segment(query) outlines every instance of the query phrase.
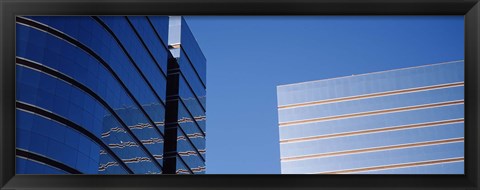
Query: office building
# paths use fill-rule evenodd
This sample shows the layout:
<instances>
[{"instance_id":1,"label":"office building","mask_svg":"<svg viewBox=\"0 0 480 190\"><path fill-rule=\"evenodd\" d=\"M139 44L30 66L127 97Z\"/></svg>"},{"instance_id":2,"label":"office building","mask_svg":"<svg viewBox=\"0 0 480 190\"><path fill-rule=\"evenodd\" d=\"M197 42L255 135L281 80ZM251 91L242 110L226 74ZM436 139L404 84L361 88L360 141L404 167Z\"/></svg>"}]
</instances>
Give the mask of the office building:
<instances>
[{"instance_id":1,"label":"office building","mask_svg":"<svg viewBox=\"0 0 480 190\"><path fill-rule=\"evenodd\" d=\"M277 86L281 161L281 172L287 174L464 174L464 61L455 61L414 67L314 81Z\"/></svg>"},{"instance_id":2,"label":"office building","mask_svg":"<svg viewBox=\"0 0 480 190\"><path fill-rule=\"evenodd\" d=\"M168 41L170 50L175 59L169 62L168 68L167 109L176 111L167 112L165 130L165 134L173 139L166 139L165 146L165 164L169 166L165 169L170 172L185 173L191 172L200 173L205 173L205 161L206 105L206 60L203 54L183 17L173 16L170 19L169 37ZM179 159L179 157L183 158L184 162ZM189 167L191 171L187 171Z\"/></svg>"},{"instance_id":3,"label":"office building","mask_svg":"<svg viewBox=\"0 0 480 190\"><path fill-rule=\"evenodd\" d=\"M167 117L177 114L177 109L170 110L166 108L172 96L167 96L167 89L175 89L176 82L169 81L169 70L179 64L169 48L169 36L190 35L180 42L196 45L195 54L202 54L190 31L184 31L180 34L170 34L170 18L165 16L33 16L21 16L16 18L16 143L16 174L190 174L205 173L205 159L193 159L200 156L192 153L191 150L205 153L205 134L199 135L190 129L174 135L175 142L171 142L172 137L167 135L165 129ZM203 145L197 149L191 149L185 154L184 149L166 152L167 144L178 143L183 147L195 143ZM172 171L165 169L173 167L165 163L165 155L176 155L177 162ZM196 116L205 119L205 110L202 114L181 118L190 121ZM205 71L205 57L202 63L194 66ZM183 18L176 18L183 21L183 25L188 28ZM189 51L185 51L184 57L189 57ZM205 97L205 84L203 90L202 98ZM183 75L197 74L192 71ZM205 132L205 124L203 119L203 130ZM176 67L182 72L183 67ZM184 82L190 82L188 77Z\"/></svg>"}]
</instances>

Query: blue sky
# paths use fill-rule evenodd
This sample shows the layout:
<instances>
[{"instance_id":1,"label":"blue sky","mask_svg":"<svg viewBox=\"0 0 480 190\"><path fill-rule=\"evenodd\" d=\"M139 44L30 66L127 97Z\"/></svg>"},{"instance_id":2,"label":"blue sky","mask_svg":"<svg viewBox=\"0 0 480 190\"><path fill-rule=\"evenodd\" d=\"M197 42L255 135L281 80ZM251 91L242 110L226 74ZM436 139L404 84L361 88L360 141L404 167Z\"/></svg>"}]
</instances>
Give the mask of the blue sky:
<instances>
[{"instance_id":1,"label":"blue sky","mask_svg":"<svg viewBox=\"0 0 480 190\"><path fill-rule=\"evenodd\" d=\"M379 71L464 59L464 16L292 16L288 17L280 16L187 16L186 20L195 36L207 59L207 174L270 174L280 173L280 158L278 138L276 86L278 85Z\"/></svg>"}]
</instances>

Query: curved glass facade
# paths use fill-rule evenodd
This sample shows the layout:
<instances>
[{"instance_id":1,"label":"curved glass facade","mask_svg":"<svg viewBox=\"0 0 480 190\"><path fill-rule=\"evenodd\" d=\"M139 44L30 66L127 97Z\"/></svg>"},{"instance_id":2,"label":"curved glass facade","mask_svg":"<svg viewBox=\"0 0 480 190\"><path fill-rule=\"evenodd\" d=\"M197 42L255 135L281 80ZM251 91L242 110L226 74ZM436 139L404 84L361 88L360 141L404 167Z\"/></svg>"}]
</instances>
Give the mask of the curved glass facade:
<instances>
[{"instance_id":1,"label":"curved glass facade","mask_svg":"<svg viewBox=\"0 0 480 190\"><path fill-rule=\"evenodd\" d=\"M157 174L166 173L164 164L165 146L165 119L169 112L179 113L178 109L166 110L168 63L176 60L168 49L169 17L159 16L104 16L100 17L74 16L30 16L16 18L16 47L17 151L17 174L56 174L67 173L90 174ZM178 155L188 174L201 165L205 171L205 160L190 160ZM197 131L190 129L184 132L185 139L198 137ZM194 140L204 152L205 137ZM205 117L205 109L201 113L195 110L197 115ZM202 93L205 95L205 85Z\"/></svg>"},{"instance_id":2,"label":"curved glass facade","mask_svg":"<svg viewBox=\"0 0 480 190\"><path fill-rule=\"evenodd\" d=\"M344 77L278 86L277 89L282 173L295 174L299 173L324 174L464 174L464 61L450 62Z\"/></svg>"}]
</instances>

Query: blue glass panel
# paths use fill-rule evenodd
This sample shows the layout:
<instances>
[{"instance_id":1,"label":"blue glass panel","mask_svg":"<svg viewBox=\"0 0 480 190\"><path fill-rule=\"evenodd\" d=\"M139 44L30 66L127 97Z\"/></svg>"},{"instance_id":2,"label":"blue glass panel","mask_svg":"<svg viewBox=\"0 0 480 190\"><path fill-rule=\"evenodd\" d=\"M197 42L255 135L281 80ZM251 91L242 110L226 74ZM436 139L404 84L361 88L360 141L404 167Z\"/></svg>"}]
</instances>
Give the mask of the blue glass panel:
<instances>
[{"instance_id":1,"label":"blue glass panel","mask_svg":"<svg viewBox=\"0 0 480 190\"><path fill-rule=\"evenodd\" d=\"M185 81L188 81L189 86L192 88L194 93L197 97L204 108L206 108L206 92L205 88L204 83L202 83L198 77L197 73L193 67L189 59L185 58L185 53L182 49L182 51L180 51L180 55L179 64L182 71L184 78L185 76Z\"/></svg>"},{"instance_id":2,"label":"blue glass panel","mask_svg":"<svg viewBox=\"0 0 480 190\"><path fill-rule=\"evenodd\" d=\"M193 116L195 120L202 130L203 131L207 130L206 129L205 124L206 120L206 116L205 111L191 90L188 86L184 78L183 77L179 77L179 95L181 99L185 106L188 110Z\"/></svg>"},{"instance_id":3,"label":"blue glass panel","mask_svg":"<svg viewBox=\"0 0 480 190\"><path fill-rule=\"evenodd\" d=\"M98 173L101 174L126 174L125 170L112 158L103 150L101 150L99 151L100 157L100 162L94 163L88 163L91 165L96 165L98 168Z\"/></svg>"},{"instance_id":4,"label":"blue glass panel","mask_svg":"<svg viewBox=\"0 0 480 190\"><path fill-rule=\"evenodd\" d=\"M178 123L179 125L186 134L186 135L190 141L191 141L201 154L205 157L205 136L203 132L201 131L199 127L190 116L186 110L186 109L183 104L179 103L178 107L179 117ZM186 141L188 139L181 139Z\"/></svg>"},{"instance_id":5,"label":"blue glass panel","mask_svg":"<svg viewBox=\"0 0 480 190\"><path fill-rule=\"evenodd\" d=\"M156 33L154 28L150 25L148 18L143 16L129 16L128 18L139 34L142 39L146 44L149 50L155 58L156 61L162 69L166 76L167 67L168 53L169 52L168 47L164 45L164 41L161 37L159 38ZM158 27L167 28L168 30L168 22L164 22L164 25Z\"/></svg>"},{"instance_id":6,"label":"blue glass panel","mask_svg":"<svg viewBox=\"0 0 480 190\"><path fill-rule=\"evenodd\" d=\"M177 171L176 169L176 174L191 174L190 170L188 170L188 166L185 165L182 161L182 159L177 156L176 159L176 165Z\"/></svg>"},{"instance_id":7,"label":"blue glass panel","mask_svg":"<svg viewBox=\"0 0 480 190\"><path fill-rule=\"evenodd\" d=\"M136 71L134 64L130 62L127 56L111 35L99 24L92 17L65 17L61 16L53 17L36 16L28 18L42 22L47 25L60 30L78 40L93 50L97 54L104 59L127 87L134 97L141 105L162 104L154 95L154 92L150 90L146 81L142 79L140 73L131 71ZM77 67L78 65L90 67L95 64L100 70L106 71L98 62L87 54L76 47L69 44L64 41L52 36L50 36L52 42L65 44L61 48L70 51L78 51L74 54L68 53L57 53L60 57L67 56L71 57L67 63L76 63L71 66ZM120 86L116 84L115 80L109 72L100 73L96 76L85 76L86 80L99 79L95 81L97 84L92 85L98 87L97 93L102 94L113 92L107 99L112 99L112 97L116 97L115 93L123 93ZM83 72L75 72L77 69L68 70L64 65L58 67L63 72L76 79L79 78L78 74ZM164 110L157 110L154 112L147 112L148 116L155 121L163 122L163 115L157 114ZM43 63L43 58L39 59L33 59L30 52L26 55L19 54L20 56L28 58L35 61ZM158 86L165 85L165 80L158 80ZM111 83L98 82L110 79ZM93 66L92 70L94 74L98 69ZM107 90L111 85L115 88L110 91ZM83 31L80 33L74 28L79 28ZM83 60L90 60L87 65ZM121 100L118 104L123 105L130 105L128 104L121 104ZM158 94L162 98L164 93ZM49 66L53 68L58 68L51 65ZM151 64L144 64L145 67ZM67 71L71 71L74 73L71 74ZM56 54L48 54L54 56ZM30 42L35 44L35 41Z\"/></svg>"},{"instance_id":8,"label":"blue glass panel","mask_svg":"<svg viewBox=\"0 0 480 190\"><path fill-rule=\"evenodd\" d=\"M196 150L188 140L186 136L187 136L182 130L178 130L177 143L177 151L180 156L185 162L190 169L196 174L206 173L205 172L205 165L203 161L198 154Z\"/></svg>"},{"instance_id":9,"label":"blue glass panel","mask_svg":"<svg viewBox=\"0 0 480 190\"><path fill-rule=\"evenodd\" d=\"M161 158L163 146L156 146L159 142L163 142L163 138L152 128L147 119L139 110L130 97L124 91L117 80L96 60L91 57L81 50L55 37L48 35L48 41L58 41L64 45L64 49L71 49L68 55L58 56L57 62L50 62L50 60L45 60L41 57L32 57L29 51L19 55L40 62L46 66L56 70L75 79L93 90L106 101L110 106L114 108L126 124L137 130L132 130L153 154ZM78 121L85 122L80 124L87 126L97 125L104 125L103 133L110 131L111 126L102 124L103 117L97 120L80 120L86 113L94 115L105 115L104 110L95 108L96 101L91 98L85 98L82 96L71 96L69 87L68 89L63 85L57 86L59 92L64 92L59 94L60 98L56 101L59 105L50 103L40 104L45 108L50 108L53 104L54 108L48 110L57 110L60 112L68 112L71 117ZM160 129L163 130L164 107L160 104L149 106L147 103L144 107ZM74 105L84 107L83 111L76 110L75 106L70 108L62 105L68 105L68 99L72 99ZM125 107L131 107L131 110L135 110L135 116L131 116L122 114ZM20 43L19 46L29 46L38 42L33 41L31 42L24 42L25 44ZM78 70L89 70L83 75L79 74ZM30 30L30 28L20 26L18 30ZM45 100L54 100L47 95L39 97L46 97ZM150 126L145 128L137 128L134 126ZM22 93L18 93L20 97L24 95L23 90ZM56 57L52 52L49 57ZM116 128L121 125L111 124ZM33 30L36 33L42 33L41 31ZM62 64L57 64L60 60ZM35 95L33 98L38 99ZM88 69L81 69L85 67Z\"/></svg>"},{"instance_id":10,"label":"blue glass panel","mask_svg":"<svg viewBox=\"0 0 480 190\"><path fill-rule=\"evenodd\" d=\"M204 84L206 84L206 60L198 44L186 22L185 19L181 18L181 46L183 50L185 50L186 54L187 54L190 61L194 67Z\"/></svg>"},{"instance_id":11,"label":"blue glass panel","mask_svg":"<svg viewBox=\"0 0 480 190\"><path fill-rule=\"evenodd\" d=\"M160 174L160 168L153 164L153 160L128 131L131 130L134 135L160 165L163 161L163 132L165 111L166 81L165 75L168 57L171 56L167 47L168 29L168 17L164 16L100 17L99 21L92 17L61 16L29 16L21 18L36 22L56 30L78 42L71 43L59 36L55 36L47 30L40 30L27 24L17 24L16 46L17 58L53 71L52 75L22 63L17 63L17 100L62 117L84 128L100 139L135 173ZM26 112L18 115L17 143L19 148L45 155L88 174L125 174L126 170L106 151L85 136L70 128L52 120L37 116L31 117ZM205 106L205 88L200 81L205 79L205 60L188 27L184 23L185 47L193 63L184 64L191 68L189 77L194 77L195 81L188 81L194 90L189 89L185 80L182 89L181 119L188 118L186 123L181 123L181 127L185 132L182 136L184 140L179 142L180 152L186 152L198 149L201 154L205 154L205 139L201 129L205 130L205 111L201 105ZM184 160L179 157L179 168L191 168L196 173L202 173L206 168L198 155L194 157L185 157L186 163L182 166ZM61 75L76 81L82 85L71 84L54 75ZM102 21L113 30L113 36L101 25ZM33 169L32 171L42 173L46 169ZM85 51L82 46L75 43L80 43L93 52ZM114 35L119 38L120 44L115 40ZM120 45L126 47L125 52Z\"/></svg>"},{"instance_id":12,"label":"blue glass panel","mask_svg":"<svg viewBox=\"0 0 480 190\"><path fill-rule=\"evenodd\" d=\"M68 174L68 172L62 170L48 165L37 162L21 157L16 157L16 173L19 174Z\"/></svg>"},{"instance_id":13,"label":"blue glass panel","mask_svg":"<svg viewBox=\"0 0 480 190\"><path fill-rule=\"evenodd\" d=\"M122 127L117 120L111 117L104 117L109 114L109 111L87 94L78 89L71 86L63 81L57 80L50 76L24 67L17 67L17 72L28 74L40 74L41 78L49 78L55 82L56 92L51 94L46 94L50 97L56 97L63 93L68 92L68 98L66 98L64 103L60 104L56 102L51 111L85 128L98 137L102 139L107 145L111 146L112 150L122 159L128 160L127 165L129 165L134 172L141 173L145 173L150 171L159 173L160 169L154 166L149 159L143 159L148 157L146 153L135 143L131 136L126 133L115 133L118 135L102 136L103 131L108 131L113 128L120 128ZM91 110L87 111L85 106L88 104L79 105L74 101L78 101L80 96L84 99L90 99L90 105L88 106L95 105L95 114L93 114ZM29 104L36 105L45 110L45 107L40 102L28 99L17 98L18 100ZM33 145L30 149L36 152L42 152L47 150L43 143ZM90 153L90 149L80 142L79 145L81 153ZM152 152L162 155L161 148L152 149ZM23 78L19 78L16 83L30 83ZM36 138L40 141L45 140L43 136L33 137ZM116 146L118 145L122 145L131 143L135 144L131 146ZM18 94L23 92L23 88L17 88ZM139 135L142 140L149 139L144 136ZM156 133L144 132L144 134L153 135ZM95 121L96 124L91 125L88 121ZM37 93L37 97L42 98L42 94ZM135 161L139 158L143 158L141 162ZM143 131L139 130L132 130L136 132ZM138 114L132 117L138 117ZM160 138L158 135L154 138ZM73 160L69 160L69 162L73 162ZM149 129L153 130L151 127Z\"/></svg>"},{"instance_id":14,"label":"blue glass panel","mask_svg":"<svg viewBox=\"0 0 480 190\"><path fill-rule=\"evenodd\" d=\"M101 18L115 34L119 38L121 45L124 46L127 52L126 53L132 57L135 64L139 67L141 72L146 76L148 83L152 85L157 95L161 97L162 101L165 101L166 91L166 76L163 70L159 70L161 64L166 65L166 56L168 51L164 48L156 50L162 50L163 59L161 58L159 63L155 62L156 60L150 55L154 54L148 54L149 49L142 44L141 41L143 39L138 38L133 28L129 24L126 17L118 17L106 16ZM151 35L145 37L151 37L147 41L153 42L153 34L147 33ZM145 35L145 30L143 30Z\"/></svg>"},{"instance_id":15,"label":"blue glass panel","mask_svg":"<svg viewBox=\"0 0 480 190\"><path fill-rule=\"evenodd\" d=\"M168 32L169 20L168 16L148 16L148 18L151 22L155 30L159 35L160 36L165 47L169 46L168 45Z\"/></svg>"},{"instance_id":16,"label":"blue glass panel","mask_svg":"<svg viewBox=\"0 0 480 190\"><path fill-rule=\"evenodd\" d=\"M99 159L98 158L99 151L95 151L91 152L90 150L98 150L100 146L90 139L78 132L68 127L54 121L28 112L17 110L16 113L19 122L17 124L18 128L16 142L18 148L42 155L76 169L87 174L94 174L98 173L96 164L95 166L88 165L89 162L98 163Z\"/></svg>"}]
</instances>

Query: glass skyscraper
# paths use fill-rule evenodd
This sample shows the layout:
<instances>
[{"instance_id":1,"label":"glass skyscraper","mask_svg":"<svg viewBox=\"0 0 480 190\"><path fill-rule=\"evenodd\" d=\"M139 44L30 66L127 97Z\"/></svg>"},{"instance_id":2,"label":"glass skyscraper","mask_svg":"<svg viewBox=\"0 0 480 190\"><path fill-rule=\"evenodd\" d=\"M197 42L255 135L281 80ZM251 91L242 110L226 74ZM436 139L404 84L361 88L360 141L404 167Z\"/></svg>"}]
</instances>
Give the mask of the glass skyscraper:
<instances>
[{"instance_id":1,"label":"glass skyscraper","mask_svg":"<svg viewBox=\"0 0 480 190\"><path fill-rule=\"evenodd\" d=\"M281 172L288 174L464 174L464 61L454 61L450 62L336 78L277 86L281 161Z\"/></svg>"},{"instance_id":2,"label":"glass skyscraper","mask_svg":"<svg viewBox=\"0 0 480 190\"><path fill-rule=\"evenodd\" d=\"M170 137L172 137L171 142L167 140L165 145L166 149L165 162L168 166L165 170L178 173L205 173L205 161L206 105L206 60L203 54L183 17L175 16L170 18L169 38L168 39L169 47L176 60L168 63L168 73L167 106L168 110L177 110L174 112L168 112L166 120L165 133Z\"/></svg>"},{"instance_id":3,"label":"glass skyscraper","mask_svg":"<svg viewBox=\"0 0 480 190\"><path fill-rule=\"evenodd\" d=\"M199 82L205 81L206 60L185 21L180 17L152 16L92 16L24 16L16 18L16 168L17 174L194 174L205 173L205 84L198 86ZM170 45L171 36L181 37L182 41ZM180 125L178 133L172 134L168 132L172 126ZM171 25L172 20L181 20L181 27ZM183 76L182 80L174 79L175 74ZM183 51L181 55L175 55L178 50ZM175 162L170 161L171 156L175 158ZM174 106L172 102L182 106Z\"/></svg>"}]
</instances>

